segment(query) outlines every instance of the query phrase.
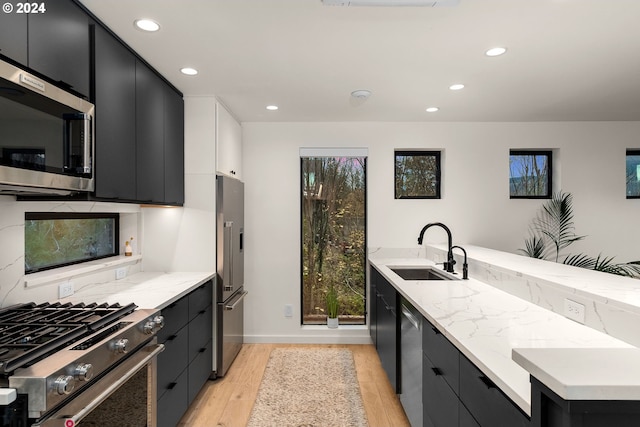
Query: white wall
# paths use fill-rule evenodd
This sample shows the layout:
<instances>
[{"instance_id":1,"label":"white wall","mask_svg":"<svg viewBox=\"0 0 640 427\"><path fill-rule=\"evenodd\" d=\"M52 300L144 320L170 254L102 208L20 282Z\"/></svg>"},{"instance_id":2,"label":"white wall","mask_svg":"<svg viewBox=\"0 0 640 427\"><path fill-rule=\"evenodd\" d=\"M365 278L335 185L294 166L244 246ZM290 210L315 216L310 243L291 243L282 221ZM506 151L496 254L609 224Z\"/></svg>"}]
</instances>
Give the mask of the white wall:
<instances>
[{"instance_id":1,"label":"white wall","mask_svg":"<svg viewBox=\"0 0 640 427\"><path fill-rule=\"evenodd\" d=\"M243 123L243 174L246 185L246 220L245 285L250 294L245 306L245 333L249 341L297 341L364 338L365 332L302 329L299 324L300 286L300 245L299 147L367 147L369 151L368 164L368 247L414 247L422 225L434 221L442 221L452 229L455 242L472 244L512 252L523 246L529 222L543 202L538 200L510 200L508 186L508 155L511 148L544 148L557 150L559 175L556 188L573 194L576 231L589 236L572 247L572 251L613 256L620 262L640 259L640 229L637 225L640 217L640 200L625 200L625 149L640 147L640 122L577 122L573 123ZM394 149L439 149L443 151L442 200L394 200L393 181ZM430 230L425 241L438 242L445 240L444 233ZM283 317L283 304L293 304L295 311L292 320Z\"/></svg>"}]
</instances>

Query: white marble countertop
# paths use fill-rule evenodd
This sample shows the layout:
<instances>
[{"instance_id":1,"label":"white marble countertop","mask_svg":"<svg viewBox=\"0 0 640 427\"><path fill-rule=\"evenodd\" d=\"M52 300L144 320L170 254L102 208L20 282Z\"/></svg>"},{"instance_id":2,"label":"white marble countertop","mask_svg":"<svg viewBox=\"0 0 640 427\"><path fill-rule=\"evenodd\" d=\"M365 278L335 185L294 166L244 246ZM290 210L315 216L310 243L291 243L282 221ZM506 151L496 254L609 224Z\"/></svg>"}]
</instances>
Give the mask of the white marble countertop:
<instances>
[{"instance_id":1,"label":"white marble countertop","mask_svg":"<svg viewBox=\"0 0 640 427\"><path fill-rule=\"evenodd\" d=\"M471 245L463 245L473 260L489 264L524 275L544 280L549 285L589 299L616 306L623 309L640 314L640 280L566 265L495 250ZM440 249L446 250L446 245L432 245Z\"/></svg>"},{"instance_id":2,"label":"white marble countertop","mask_svg":"<svg viewBox=\"0 0 640 427\"><path fill-rule=\"evenodd\" d=\"M606 349L601 348L587 349L565 348L550 349L524 348L513 348L513 360L522 366L535 377L561 397L567 400L640 400L640 349L636 348Z\"/></svg>"},{"instance_id":3,"label":"white marble countertop","mask_svg":"<svg viewBox=\"0 0 640 427\"><path fill-rule=\"evenodd\" d=\"M426 281L404 280L390 270L389 266L408 266L433 265L433 261L416 257L395 258L381 252L368 254L370 263L408 300L468 358L492 380L508 396L528 414L530 414L531 396L529 372L512 360L512 350L518 348L536 348L540 349L561 348L587 349L598 348L635 348L629 344L570 320L560 315L474 279L451 281Z\"/></svg>"},{"instance_id":4,"label":"white marble countertop","mask_svg":"<svg viewBox=\"0 0 640 427\"><path fill-rule=\"evenodd\" d=\"M170 273L146 272L140 272L120 280L97 284L90 284L76 290L73 295L59 300L61 302L84 303L107 303L111 304L118 303L122 305L134 303L140 308L148 308L161 309L184 296L216 275L212 272Z\"/></svg>"}]
</instances>

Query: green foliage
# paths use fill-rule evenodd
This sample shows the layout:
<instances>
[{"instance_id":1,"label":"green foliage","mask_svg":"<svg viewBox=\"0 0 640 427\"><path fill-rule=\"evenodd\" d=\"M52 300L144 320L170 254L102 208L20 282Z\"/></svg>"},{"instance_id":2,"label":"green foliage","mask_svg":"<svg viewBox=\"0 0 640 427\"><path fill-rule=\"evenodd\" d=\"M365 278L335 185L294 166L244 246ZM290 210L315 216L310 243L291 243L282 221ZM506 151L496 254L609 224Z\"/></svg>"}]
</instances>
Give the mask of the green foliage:
<instances>
[{"instance_id":1,"label":"green foliage","mask_svg":"<svg viewBox=\"0 0 640 427\"><path fill-rule=\"evenodd\" d=\"M326 296L327 312L327 316L330 318L336 318L338 315L338 296L335 289L332 285L327 292Z\"/></svg>"},{"instance_id":2,"label":"green foliage","mask_svg":"<svg viewBox=\"0 0 640 427\"><path fill-rule=\"evenodd\" d=\"M365 304L364 300L366 255L365 251L364 214L365 199L364 188L364 159L354 158L303 158L302 164L302 270L303 316L305 323L321 322L329 308L327 300L328 290L333 289L340 304L336 307L337 315L347 317L358 323L364 323Z\"/></svg>"},{"instance_id":3,"label":"green foliage","mask_svg":"<svg viewBox=\"0 0 640 427\"><path fill-rule=\"evenodd\" d=\"M586 237L576 235L574 231L572 197L570 193L558 192L539 210L530 227L530 237L525 239L525 249L518 250L529 257L559 262L560 251L575 242ZM640 261L619 264L613 262L614 257L606 257L599 255L595 258L582 253L565 256L562 264L630 277L640 278Z\"/></svg>"}]
</instances>

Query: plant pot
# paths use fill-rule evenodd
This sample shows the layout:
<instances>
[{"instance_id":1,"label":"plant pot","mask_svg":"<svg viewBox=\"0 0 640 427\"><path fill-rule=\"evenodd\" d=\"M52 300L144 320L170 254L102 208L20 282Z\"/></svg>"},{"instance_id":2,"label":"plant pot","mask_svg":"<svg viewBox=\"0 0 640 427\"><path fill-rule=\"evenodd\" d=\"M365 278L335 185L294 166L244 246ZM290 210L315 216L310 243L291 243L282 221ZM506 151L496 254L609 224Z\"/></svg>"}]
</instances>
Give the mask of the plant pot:
<instances>
[{"instance_id":1,"label":"plant pot","mask_svg":"<svg viewBox=\"0 0 640 427\"><path fill-rule=\"evenodd\" d=\"M337 328L338 326L338 319L337 317L335 318L327 318L327 324L328 328Z\"/></svg>"}]
</instances>

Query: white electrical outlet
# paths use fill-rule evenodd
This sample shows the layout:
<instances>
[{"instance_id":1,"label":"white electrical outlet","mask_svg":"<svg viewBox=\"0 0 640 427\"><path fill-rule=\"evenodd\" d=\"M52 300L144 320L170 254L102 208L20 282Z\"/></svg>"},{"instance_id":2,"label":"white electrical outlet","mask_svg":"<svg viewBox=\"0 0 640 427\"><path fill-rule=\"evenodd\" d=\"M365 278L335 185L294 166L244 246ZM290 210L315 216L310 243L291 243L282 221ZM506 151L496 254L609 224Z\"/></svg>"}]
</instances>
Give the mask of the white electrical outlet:
<instances>
[{"instance_id":1,"label":"white electrical outlet","mask_svg":"<svg viewBox=\"0 0 640 427\"><path fill-rule=\"evenodd\" d=\"M127 269L126 267L122 267L115 270L116 281L117 280L119 280L125 278L127 274Z\"/></svg>"},{"instance_id":2,"label":"white electrical outlet","mask_svg":"<svg viewBox=\"0 0 640 427\"><path fill-rule=\"evenodd\" d=\"M565 298L564 303L564 313L566 317L580 323L584 324L585 320L585 305Z\"/></svg>"},{"instance_id":3,"label":"white electrical outlet","mask_svg":"<svg viewBox=\"0 0 640 427\"><path fill-rule=\"evenodd\" d=\"M59 298L62 298L70 296L74 294L74 287L72 281L68 281L63 283L59 284Z\"/></svg>"},{"instance_id":4,"label":"white electrical outlet","mask_svg":"<svg viewBox=\"0 0 640 427\"><path fill-rule=\"evenodd\" d=\"M290 304L286 304L284 307L284 316L288 318L294 317L293 316L293 306Z\"/></svg>"}]
</instances>

